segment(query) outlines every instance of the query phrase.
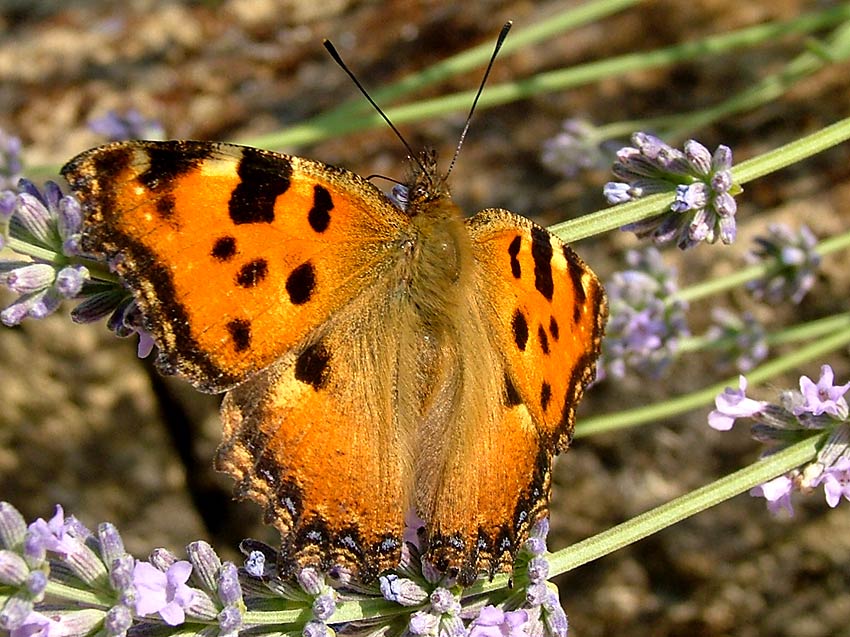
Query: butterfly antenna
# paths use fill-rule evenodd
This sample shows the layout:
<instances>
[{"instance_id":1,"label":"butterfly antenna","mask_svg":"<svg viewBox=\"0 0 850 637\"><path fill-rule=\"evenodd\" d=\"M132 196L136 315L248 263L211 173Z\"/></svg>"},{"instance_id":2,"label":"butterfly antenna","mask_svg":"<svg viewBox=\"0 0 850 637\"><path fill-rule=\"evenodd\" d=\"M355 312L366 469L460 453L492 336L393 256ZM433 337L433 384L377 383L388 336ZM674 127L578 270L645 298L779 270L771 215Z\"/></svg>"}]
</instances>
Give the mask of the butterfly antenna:
<instances>
[{"instance_id":1,"label":"butterfly antenna","mask_svg":"<svg viewBox=\"0 0 850 637\"><path fill-rule=\"evenodd\" d=\"M358 79L345 63L336 49L329 39L324 39L322 43L333 59L344 72L350 77L354 84L362 94L388 125L405 147L410 158L416 162L422 172L430 179L429 173L418 156L412 149L408 142L380 107L373 99Z\"/></svg>"},{"instance_id":2,"label":"butterfly antenna","mask_svg":"<svg viewBox=\"0 0 850 637\"><path fill-rule=\"evenodd\" d=\"M503 26L497 39L494 49L475 97L472 104L458 142L453 158L446 173L446 178L450 174L454 166L471 124L471 120L481 95L497 56L512 26L512 21L507 21Z\"/></svg>"}]
</instances>

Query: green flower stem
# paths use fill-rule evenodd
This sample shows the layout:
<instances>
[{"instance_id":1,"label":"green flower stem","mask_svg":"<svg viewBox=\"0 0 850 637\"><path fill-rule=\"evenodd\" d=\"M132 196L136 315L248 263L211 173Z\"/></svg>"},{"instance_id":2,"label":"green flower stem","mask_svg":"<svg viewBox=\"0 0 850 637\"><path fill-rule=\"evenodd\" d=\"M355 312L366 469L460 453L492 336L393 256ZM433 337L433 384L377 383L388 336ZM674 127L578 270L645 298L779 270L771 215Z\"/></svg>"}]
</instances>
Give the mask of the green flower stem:
<instances>
[{"instance_id":1,"label":"green flower stem","mask_svg":"<svg viewBox=\"0 0 850 637\"><path fill-rule=\"evenodd\" d=\"M822 433L804 440L738 471L598 534L553 554L549 558L551 576L561 574L624 547L709 508L734 496L743 493L816 457L818 447L826 438L828 434Z\"/></svg>"},{"instance_id":2,"label":"green flower stem","mask_svg":"<svg viewBox=\"0 0 850 637\"><path fill-rule=\"evenodd\" d=\"M367 599L363 600L346 601L339 604L332 618L333 624L373 618L409 614L413 609L389 602L383 599ZM249 611L244 614L244 623L248 625L292 624L301 627L312 618L311 609L307 606L302 608L274 611Z\"/></svg>"},{"instance_id":3,"label":"green flower stem","mask_svg":"<svg viewBox=\"0 0 850 637\"><path fill-rule=\"evenodd\" d=\"M608 414L584 418L576 425L575 436L580 437L620 430L626 428L670 418L695 409L704 409L713 403L714 398L726 388L738 386L738 377L735 376L705 388L679 397L646 406ZM836 319L835 331L831 335L823 336L815 342L778 357L752 370L746 375L751 386L761 383L782 373L793 370L811 361L816 360L836 350L850 345L850 314L846 314L843 322Z\"/></svg>"},{"instance_id":4,"label":"green flower stem","mask_svg":"<svg viewBox=\"0 0 850 637\"><path fill-rule=\"evenodd\" d=\"M822 337L832 333L839 329L847 329L850 314L843 313L800 324L765 335L768 345L774 346L800 342ZM730 349L736 345L736 340L734 336L717 339L704 335L683 339L679 343L676 350L677 356L706 349L719 350Z\"/></svg>"},{"instance_id":5,"label":"green flower stem","mask_svg":"<svg viewBox=\"0 0 850 637\"><path fill-rule=\"evenodd\" d=\"M528 27L515 26L501 48L500 59L516 51L542 42L640 3L643 0L596 0L568 9ZM488 63L492 55L494 43L489 40L436 63L423 70L410 74L390 85L369 92L378 104L387 105L405 95L445 81ZM336 122L371 113L373 108L365 100L358 96L329 111L318 115L309 120L312 124L331 125Z\"/></svg>"},{"instance_id":6,"label":"green flower stem","mask_svg":"<svg viewBox=\"0 0 850 637\"><path fill-rule=\"evenodd\" d=\"M21 255L30 257L45 262L61 266L65 265L69 263L69 259L63 255L52 250L38 246L16 238L12 236L9 236L6 244L9 249L14 252Z\"/></svg>"},{"instance_id":7,"label":"green flower stem","mask_svg":"<svg viewBox=\"0 0 850 637\"><path fill-rule=\"evenodd\" d=\"M788 63L782 71L769 75L754 85L716 105L688 113L681 113L638 120L622 121L598 127L596 133L600 141L626 136L636 131L654 131L670 144L693 135L693 131L703 128L727 116L763 105L777 99L801 80L828 65L847 58L850 54L850 21L839 25L830 43L824 46L824 50L807 51Z\"/></svg>"},{"instance_id":8,"label":"green flower stem","mask_svg":"<svg viewBox=\"0 0 850 637\"><path fill-rule=\"evenodd\" d=\"M822 151L837 145L850 139L850 116L807 136L751 159L736 165L732 168L733 178L737 183L742 184L801 161Z\"/></svg>"},{"instance_id":9,"label":"green flower stem","mask_svg":"<svg viewBox=\"0 0 850 637\"><path fill-rule=\"evenodd\" d=\"M603 78L621 76L630 72L668 66L695 59L702 59L741 48L750 47L785 36L806 34L850 18L850 5L841 5L828 10L808 13L789 21L764 24L725 33L653 51L629 54L569 68L542 73L526 79L488 86L478 103L478 109L488 108L545 93L564 90L597 81ZM297 147L358 131L386 125L376 112L367 112L361 117L348 116L340 118L325 114L281 131L245 140L249 145L268 148ZM384 112L396 125L469 109L477 90L470 90L428 100L387 108Z\"/></svg>"},{"instance_id":10,"label":"green flower stem","mask_svg":"<svg viewBox=\"0 0 850 637\"><path fill-rule=\"evenodd\" d=\"M674 193L660 193L583 215L580 217L556 224L548 227L549 232L555 235L568 244L596 235L618 229L624 225L660 214L667 211L675 198Z\"/></svg>"}]
</instances>

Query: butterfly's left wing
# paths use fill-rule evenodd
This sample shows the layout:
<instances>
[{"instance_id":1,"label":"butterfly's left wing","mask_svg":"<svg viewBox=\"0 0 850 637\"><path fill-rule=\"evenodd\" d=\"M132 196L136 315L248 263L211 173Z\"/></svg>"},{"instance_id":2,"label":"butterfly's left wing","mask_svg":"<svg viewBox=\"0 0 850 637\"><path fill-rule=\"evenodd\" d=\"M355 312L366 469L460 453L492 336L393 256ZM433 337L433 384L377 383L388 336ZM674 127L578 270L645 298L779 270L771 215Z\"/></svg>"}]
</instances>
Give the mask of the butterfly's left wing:
<instances>
[{"instance_id":1,"label":"butterfly's left wing","mask_svg":"<svg viewBox=\"0 0 850 637\"><path fill-rule=\"evenodd\" d=\"M199 388L213 392L230 390L222 405L225 437L216 457L216 467L237 479L236 493L265 506L267 520L282 532L282 566L289 572L307 566L343 565L366 580L399 561L403 518L412 486L391 405L394 330L386 330L393 268L401 248L397 236L407 219L371 183L345 170L306 159L236 145L191 141L128 141L101 146L77 156L62 169L84 208L83 250L107 258L131 288L160 350L158 363L164 371L182 375Z\"/></svg>"},{"instance_id":2,"label":"butterfly's left wing","mask_svg":"<svg viewBox=\"0 0 850 637\"><path fill-rule=\"evenodd\" d=\"M592 380L607 312L604 292L596 276L568 246L529 220L504 210L486 209L467 221L475 267L474 302L502 366L501 370L479 369L477 374L502 374L502 395L493 420L467 418L460 421L465 430L458 437L463 443L445 451L450 474L440 488L442 496L435 498L436 510L428 516L443 522L430 538L429 558L437 563L458 566L461 580L471 581L478 571L510 567L516 550L527 537L531 525L548 514L551 466L554 454L566 449L573 433L575 409L586 386ZM477 538L475 546L461 546L461 538ZM469 362L483 359L477 352L468 352ZM452 499L465 503L447 508ZM464 509L477 515L462 515Z\"/></svg>"}]
</instances>

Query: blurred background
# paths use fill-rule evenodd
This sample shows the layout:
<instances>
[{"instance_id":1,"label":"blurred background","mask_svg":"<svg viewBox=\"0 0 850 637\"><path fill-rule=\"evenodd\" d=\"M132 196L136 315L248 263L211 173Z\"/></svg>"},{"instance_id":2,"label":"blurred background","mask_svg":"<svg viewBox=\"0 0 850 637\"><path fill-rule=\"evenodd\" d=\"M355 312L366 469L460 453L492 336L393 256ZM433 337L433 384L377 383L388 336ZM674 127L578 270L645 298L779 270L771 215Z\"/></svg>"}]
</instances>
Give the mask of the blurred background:
<instances>
[{"instance_id":1,"label":"blurred background","mask_svg":"<svg viewBox=\"0 0 850 637\"><path fill-rule=\"evenodd\" d=\"M474 45L492 43L506 19L520 28L543 22L579 2L311 1L292 0L9 2L0 2L0 128L23 139L25 175L39 182L74 154L104 141L86 122L133 109L160 124L166 137L242 141L296 124L359 95L320 44L329 37L365 86L373 91ZM218 397L200 394L179 380L163 378L136 356L135 341L115 339L101 324L77 326L63 314L0 330L0 499L12 502L29 519L51 516L56 502L90 526L109 520L119 527L129 550L140 557L159 545L179 553L191 540L206 539L231 560L240 539L251 536L276 544L275 532L262 526L256 505L231 501L231 480L212 471L211 460L220 436ZM557 579L574 636L766 636L812 637L850 634L850 506L829 510L820 494L798 501L794 518L770 516L762 500L743 496ZM568 179L542 166L541 151L567 118L582 117L598 124L687 111L715 104L781 67L803 49L803 39L788 37L761 47L648 71L626 73L597 83L479 110L452 176L454 198L469 214L486 207L504 207L548 225L603 208L602 185L611 178L605 167L592 167ZM619 433L580 439L557 465L549 549L558 550L754 461L761 450L743 426L723 435L706 427L707 403L703 410ZM489 84L494 85L585 62L668 46L841 3L794 0L681 2L646 1L571 32L498 58ZM736 270L753 237L773 221L806 222L820 238L847 227L850 216L850 153L846 144L748 185L739 200L739 239L733 246L702 246L686 253L666 249L664 259L677 267L683 285ZM711 149L727 143L739 162L847 117L850 100L850 65L828 66L765 106L728 117L690 133ZM660 379L607 380L590 390L578 415L603 414L685 393L725 377L706 356L686 356ZM815 286L799 306L754 307L743 293L694 305L690 330L701 333L713 304L751 310L773 327L847 310L849 260L842 253L826 259ZM384 127L308 145L279 148L359 172L404 178L406 153L390 130ZM452 114L399 126L414 149L426 144L451 157L469 105ZM624 266L623 251L642 245L633 235L615 232L580 242L573 246L604 280ZM416 94L424 99L477 88L482 71L478 68ZM821 361L777 381L756 397L770 399L804 373L817 379ZM850 377L850 361L845 351L829 358L840 384Z\"/></svg>"}]
</instances>

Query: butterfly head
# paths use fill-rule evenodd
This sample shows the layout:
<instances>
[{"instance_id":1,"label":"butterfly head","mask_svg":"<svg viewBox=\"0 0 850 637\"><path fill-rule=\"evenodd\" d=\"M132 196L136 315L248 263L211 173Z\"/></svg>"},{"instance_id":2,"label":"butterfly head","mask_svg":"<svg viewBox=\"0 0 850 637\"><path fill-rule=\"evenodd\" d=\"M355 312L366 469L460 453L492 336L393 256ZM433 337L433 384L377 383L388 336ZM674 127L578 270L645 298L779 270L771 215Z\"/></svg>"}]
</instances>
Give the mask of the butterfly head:
<instances>
[{"instance_id":1,"label":"butterfly head","mask_svg":"<svg viewBox=\"0 0 850 637\"><path fill-rule=\"evenodd\" d=\"M412 163L411 170L405 184L409 203L408 211L418 211L429 204L439 200L451 198L446 175L439 174L437 166L437 152L433 149L425 148Z\"/></svg>"}]
</instances>

